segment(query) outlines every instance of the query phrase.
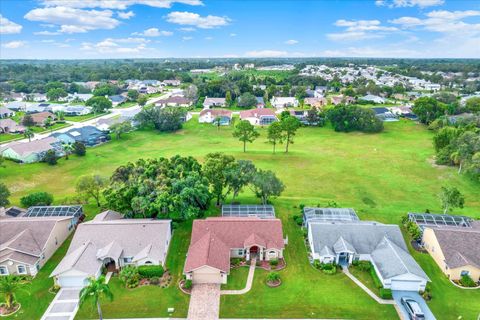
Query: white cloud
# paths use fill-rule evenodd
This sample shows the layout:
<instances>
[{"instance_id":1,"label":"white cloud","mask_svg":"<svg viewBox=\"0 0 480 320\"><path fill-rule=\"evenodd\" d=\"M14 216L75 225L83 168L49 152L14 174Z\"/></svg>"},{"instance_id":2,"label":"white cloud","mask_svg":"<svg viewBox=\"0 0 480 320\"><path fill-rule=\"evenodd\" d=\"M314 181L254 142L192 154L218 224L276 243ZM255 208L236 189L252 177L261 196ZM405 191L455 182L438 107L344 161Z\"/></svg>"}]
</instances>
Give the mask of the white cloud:
<instances>
[{"instance_id":1,"label":"white cloud","mask_svg":"<svg viewBox=\"0 0 480 320\"><path fill-rule=\"evenodd\" d=\"M52 39L44 39L46 40L42 40L39 42L46 43L53 43L56 41Z\"/></svg>"},{"instance_id":2,"label":"white cloud","mask_svg":"<svg viewBox=\"0 0 480 320\"><path fill-rule=\"evenodd\" d=\"M182 37L183 42L184 41L188 41L193 39L193 37L189 36L186 36Z\"/></svg>"},{"instance_id":3,"label":"white cloud","mask_svg":"<svg viewBox=\"0 0 480 320\"><path fill-rule=\"evenodd\" d=\"M9 41L11 42L7 42L2 45L5 48L10 49L14 49L19 48L25 46L26 42L24 41Z\"/></svg>"},{"instance_id":4,"label":"white cloud","mask_svg":"<svg viewBox=\"0 0 480 320\"><path fill-rule=\"evenodd\" d=\"M184 32L192 32L196 31L196 29L192 27L184 27L177 29Z\"/></svg>"},{"instance_id":5,"label":"white cloud","mask_svg":"<svg viewBox=\"0 0 480 320\"><path fill-rule=\"evenodd\" d=\"M111 9L124 10L133 5L143 5L152 7L163 8L170 8L174 3L178 3L196 6L204 4L201 0L43 0L42 3L46 6L52 7L59 6L67 6L73 8L94 8Z\"/></svg>"},{"instance_id":6,"label":"white cloud","mask_svg":"<svg viewBox=\"0 0 480 320\"><path fill-rule=\"evenodd\" d=\"M228 17L223 17L210 15L206 16L200 16L199 14L188 12L182 12L177 11L167 14L167 21L173 23L183 25L189 25L197 27L203 29L209 29L227 25L229 24L230 20Z\"/></svg>"},{"instance_id":7,"label":"white cloud","mask_svg":"<svg viewBox=\"0 0 480 320\"><path fill-rule=\"evenodd\" d=\"M285 41L284 43L288 45L294 45L298 43L299 41L292 39Z\"/></svg>"},{"instance_id":8,"label":"white cloud","mask_svg":"<svg viewBox=\"0 0 480 320\"><path fill-rule=\"evenodd\" d=\"M20 33L23 27L15 22L11 21L2 15L0 13L0 34L16 34Z\"/></svg>"},{"instance_id":9,"label":"white cloud","mask_svg":"<svg viewBox=\"0 0 480 320\"><path fill-rule=\"evenodd\" d=\"M112 17L113 12L109 10L97 11L99 10L84 10L66 7L49 7L33 9L25 15L26 20L44 22L54 24L60 26L59 32L66 33L84 33L92 30L101 29L113 29L121 23Z\"/></svg>"},{"instance_id":10,"label":"white cloud","mask_svg":"<svg viewBox=\"0 0 480 320\"><path fill-rule=\"evenodd\" d=\"M387 6L391 8L406 7L412 7L417 6L421 8L426 8L426 7L443 5L445 1L443 0L376 0L375 3L378 6Z\"/></svg>"},{"instance_id":11,"label":"white cloud","mask_svg":"<svg viewBox=\"0 0 480 320\"><path fill-rule=\"evenodd\" d=\"M149 37L168 36L169 36L173 35L173 32L167 31L162 31L157 28L151 28L147 29L142 32L135 32L131 34L134 35Z\"/></svg>"},{"instance_id":12,"label":"white cloud","mask_svg":"<svg viewBox=\"0 0 480 320\"><path fill-rule=\"evenodd\" d=\"M59 32L54 32L45 30L46 31L40 31L32 33L35 35L48 36L53 36L62 34Z\"/></svg>"},{"instance_id":13,"label":"white cloud","mask_svg":"<svg viewBox=\"0 0 480 320\"><path fill-rule=\"evenodd\" d=\"M130 18L135 16L135 13L133 11L129 11L127 12L117 12L118 17L122 19L130 19Z\"/></svg>"},{"instance_id":14,"label":"white cloud","mask_svg":"<svg viewBox=\"0 0 480 320\"><path fill-rule=\"evenodd\" d=\"M213 37L209 36L205 37L205 40L213 40Z\"/></svg>"},{"instance_id":15,"label":"white cloud","mask_svg":"<svg viewBox=\"0 0 480 320\"><path fill-rule=\"evenodd\" d=\"M346 28L343 32L337 33L331 33L326 35L330 40L337 41L356 41L368 39L380 38L384 37L388 33L398 31L398 28L395 27L383 26L379 20L346 20L343 19L335 21L334 26Z\"/></svg>"},{"instance_id":16,"label":"white cloud","mask_svg":"<svg viewBox=\"0 0 480 320\"><path fill-rule=\"evenodd\" d=\"M229 37L230 36L231 37L235 37L238 35L235 33L230 33Z\"/></svg>"},{"instance_id":17,"label":"white cloud","mask_svg":"<svg viewBox=\"0 0 480 320\"><path fill-rule=\"evenodd\" d=\"M328 50L321 52L320 56L335 57L375 57L379 58L388 57L396 58L403 57L419 57L419 52L415 50L404 49L388 48L364 47L350 47L339 50Z\"/></svg>"},{"instance_id":18,"label":"white cloud","mask_svg":"<svg viewBox=\"0 0 480 320\"><path fill-rule=\"evenodd\" d=\"M246 58L247 57L262 58L284 57L288 56L288 51L268 50L253 50L255 51L250 51L245 53Z\"/></svg>"},{"instance_id":19,"label":"white cloud","mask_svg":"<svg viewBox=\"0 0 480 320\"><path fill-rule=\"evenodd\" d=\"M86 51L90 53L107 54L111 54L115 55L122 54L131 54L136 55L141 53L149 49L146 45L151 41L143 38L137 38L131 37L129 38L107 38L99 42L95 43L89 42L85 42L81 44L81 50Z\"/></svg>"}]
</instances>

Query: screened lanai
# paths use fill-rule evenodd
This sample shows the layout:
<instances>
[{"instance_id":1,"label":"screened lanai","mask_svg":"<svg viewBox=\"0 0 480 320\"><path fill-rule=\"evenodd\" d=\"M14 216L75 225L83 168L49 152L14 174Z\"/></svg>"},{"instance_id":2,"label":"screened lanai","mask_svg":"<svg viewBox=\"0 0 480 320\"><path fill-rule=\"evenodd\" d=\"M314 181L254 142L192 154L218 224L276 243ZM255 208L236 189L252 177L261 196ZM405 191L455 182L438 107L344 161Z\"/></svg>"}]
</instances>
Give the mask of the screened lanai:
<instances>
[{"instance_id":1,"label":"screened lanai","mask_svg":"<svg viewBox=\"0 0 480 320\"><path fill-rule=\"evenodd\" d=\"M270 218L275 218L275 211L273 206L269 205L222 205L222 216L227 217L249 217Z\"/></svg>"},{"instance_id":2,"label":"screened lanai","mask_svg":"<svg viewBox=\"0 0 480 320\"><path fill-rule=\"evenodd\" d=\"M36 206L30 207L24 217L63 217L61 216L70 217L80 217L83 213L82 206L78 205L71 206Z\"/></svg>"},{"instance_id":3,"label":"screened lanai","mask_svg":"<svg viewBox=\"0 0 480 320\"><path fill-rule=\"evenodd\" d=\"M325 208L309 207L305 207L303 211L304 213L304 223L307 224L311 222L326 222L341 221L345 222L356 221L360 221L355 211L351 208Z\"/></svg>"},{"instance_id":4,"label":"screened lanai","mask_svg":"<svg viewBox=\"0 0 480 320\"><path fill-rule=\"evenodd\" d=\"M414 222L421 228L426 226L449 227L465 227L470 228L471 226L472 219L468 217L464 216L460 216L444 214L419 213L409 213L408 216L409 220Z\"/></svg>"}]
</instances>

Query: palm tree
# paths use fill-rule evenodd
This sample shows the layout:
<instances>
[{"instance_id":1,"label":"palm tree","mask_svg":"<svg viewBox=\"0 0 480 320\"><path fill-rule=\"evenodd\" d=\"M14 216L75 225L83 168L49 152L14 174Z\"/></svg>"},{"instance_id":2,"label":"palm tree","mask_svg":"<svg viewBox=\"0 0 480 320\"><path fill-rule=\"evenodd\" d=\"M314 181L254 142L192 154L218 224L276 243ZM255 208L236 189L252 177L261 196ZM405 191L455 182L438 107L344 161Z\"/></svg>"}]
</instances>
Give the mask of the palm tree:
<instances>
[{"instance_id":1,"label":"palm tree","mask_svg":"<svg viewBox=\"0 0 480 320\"><path fill-rule=\"evenodd\" d=\"M93 278L93 277L89 279L89 284L80 291L79 298L79 302L80 306L87 300L93 298L94 305L96 305L99 317L100 320L103 319L102 315L102 311L100 305L100 298L107 297L111 302L113 299L113 295L109 287L105 282L105 276L101 275L98 279Z\"/></svg>"},{"instance_id":2,"label":"palm tree","mask_svg":"<svg viewBox=\"0 0 480 320\"><path fill-rule=\"evenodd\" d=\"M71 154L73 152L74 148L73 144L69 143L66 143L62 145L63 149L65 153L65 159L68 160L69 154Z\"/></svg>"},{"instance_id":3,"label":"palm tree","mask_svg":"<svg viewBox=\"0 0 480 320\"><path fill-rule=\"evenodd\" d=\"M32 140L30 139L34 137L34 132L29 128L27 128L24 133L24 137L29 139L30 142Z\"/></svg>"},{"instance_id":4,"label":"palm tree","mask_svg":"<svg viewBox=\"0 0 480 320\"><path fill-rule=\"evenodd\" d=\"M7 275L9 276L4 276L0 277L0 294L4 295L5 301L5 305L8 310L9 310L14 306L16 302L16 297L15 299L16 292L18 292L20 288L20 284L19 280L20 280L17 276L11 275Z\"/></svg>"}]
</instances>

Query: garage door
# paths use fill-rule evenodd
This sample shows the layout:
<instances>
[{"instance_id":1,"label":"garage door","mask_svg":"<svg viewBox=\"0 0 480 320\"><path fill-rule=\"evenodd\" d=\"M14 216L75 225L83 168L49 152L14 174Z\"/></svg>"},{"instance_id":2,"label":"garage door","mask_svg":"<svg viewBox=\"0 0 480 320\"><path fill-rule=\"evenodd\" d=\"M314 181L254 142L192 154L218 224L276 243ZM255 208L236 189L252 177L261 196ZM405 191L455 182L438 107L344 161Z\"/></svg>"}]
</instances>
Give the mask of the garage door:
<instances>
[{"instance_id":1,"label":"garage door","mask_svg":"<svg viewBox=\"0 0 480 320\"><path fill-rule=\"evenodd\" d=\"M77 276L77 277L72 276L68 277L69 276L63 276L65 277L60 277L58 278L58 282L61 287L82 287L86 285L86 280L88 280L84 277Z\"/></svg>"},{"instance_id":2,"label":"garage door","mask_svg":"<svg viewBox=\"0 0 480 320\"><path fill-rule=\"evenodd\" d=\"M222 283L221 273L216 274L214 273L194 273L193 276L192 282L197 284L201 283L210 284L218 284Z\"/></svg>"},{"instance_id":3,"label":"garage door","mask_svg":"<svg viewBox=\"0 0 480 320\"><path fill-rule=\"evenodd\" d=\"M407 281L403 280L401 281L397 281L393 280L391 283L391 290L410 291L419 291L421 283L421 281Z\"/></svg>"}]
</instances>

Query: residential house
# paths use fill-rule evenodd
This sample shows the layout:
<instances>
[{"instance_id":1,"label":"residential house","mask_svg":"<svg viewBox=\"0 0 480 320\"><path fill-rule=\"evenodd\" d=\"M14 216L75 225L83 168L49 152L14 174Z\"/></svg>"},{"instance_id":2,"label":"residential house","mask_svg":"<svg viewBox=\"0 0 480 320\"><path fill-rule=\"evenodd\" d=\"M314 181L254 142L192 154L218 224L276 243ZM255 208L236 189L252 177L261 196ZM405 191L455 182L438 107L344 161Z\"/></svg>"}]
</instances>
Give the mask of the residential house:
<instances>
[{"instance_id":1,"label":"residential house","mask_svg":"<svg viewBox=\"0 0 480 320\"><path fill-rule=\"evenodd\" d=\"M325 106L326 106L328 102L326 98L324 97L317 97L319 98L313 97L308 97L304 99L304 105L314 107L318 109L320 109Z\"/></svg>"},{"instance_id":2,"label":"residential house","mask_svg":"<svg viewBox=\"0 0 480 320\"><path fill-rule=\"evenodd\" d=\"M18 102L22 101L25 97L25 94L23 93L11 92L5 95L4 96L4 101L14 101Z\"/></svg>"},{"instance_id":3,"label":"residential house","mask_svg":"<svg viewBox=\"0 0 480 320\"><path fill-rule=\"evenodd\" d=\"M264 108L265 106L264 98L262 97L256 97L257 102L256 105L257 108Z\"/></svg>"},{"instance_id":4,"label":"residential house","mask_svg":"<svg viewBox=\"0 0 480 320\"><path fill-rule=\"evenodd\" d=\"M79 225L72 240L69 248L65 256L56 267L51 274L56 284L62 287L82 287L86 285L90 277L97 278L101 275L103 266L114 271L129 265L137 266L146 265L164 265L165 263L171 238L171 220L145 219L126 219L120 214L111 210L100 213L92 220Z\"/></svg>"},{"instance_id":5,"label":"residential house","mask_svg":"<svg viewBox=\"0 0 480 320\"><path fill-rule=\"evenodd\" d=\"M26 96L28 97L30 101L39 102L44 102L48 100L46 94L42 93L33 93Z\"/></svg>"},{"instance_id":6,"label":"residential house","mask_svg":"<svg viewBox=\"0 0 480 320\"><path fill-rule=\"evenodd\" d=\"M179 86L181 85L181 81L179 80L174 79L172 80L164 80L162 83L163 85L168 86Z\"/></svg>"},{"instance_id":7,"label":"residential house","mask_svg":"<svg viewBox=\"0 0 480 320\"><path fill-rule=\"evenodd\" d=\"M34 113L31 114L32 119L36 126L45 126L47 123L47 121L54 121L56 120L56 116L52 113L47 111L44 112Z\"/></svg>"},{"instance_id":8,"label":"residential house","mask_svg":"<svg viewBox=\"0 0 480 320\"><path fill-rule=\"evenodd\" d=\"M39 140L34 140L27 142L18 142L12 143L0 148L0 154L5 158L11 159L23 163L29 163L38 162L42 160L45 154L49 150L54 150L58 156L62 156L64 153L59 140L54 137L50 136Z\"/></svg>"},{"instance_id":9,"label":"residential house","mask_svg":"<svg viewBox=\"0 0 480 320\"><path fill-rule=\"evenodd\" d=\"M42 267L67 238L73 229L71 226L72 217L28 217L24 217L4 218L0 219L0 275L28 275L35 276Z\"/></svg>"},{"instance_id":10,"label":"residential house","mask_svg":"<svg viewBox=\"0 0 480 320\"><path fill-rule=\"evenodd\" d=\"M17 124L18 123L11 119L0 119L0 133L23 133L26 129L24 126Z\"/></svg>"},{"instance_id":11,"label":"residential house","mask_svg":"<svg viewBox=\"0 0 480 320\"><path fill-rule=\"evenodd\" d=\"M331 101L331 102L333 105L346 104L351 104L355 102L355 98L348 96L340 95L336 95L338 96L334 96L330 97Z\"/></svg>"},{"instance_id":12,"label":"residential house","mask_svg":"<svg viewBox=\"0 0 480 320\"><path fill-rule=\"evenodd\" d=\"M44 112L51 111L51 105L48 103L38 103L34 104L26 104L25 109L24 111L27 113L39 113Z\"/></svg>"},{"instance_id":13,"label":"residential house","mask_svg":"<svg viewBox=\"0 0 480 320\"><path fill-rule=\"evenodd\" d=\"M429 278L409 253L400 229L397 225L388 225L371 221L360 221L350 218L351 221L345 220L343 216L337 220L334 216L325 221L318 220L304 221L307 225L309 246L312 259L325 263L335 263L348 266L356 260L365 260L371 262L384 288L395 290L410 291L424 291Z\"/></svg>"},{"instance_id":14,"label":"residential house","mask_svg":"<svg viewBox=\"0 0 480 320\"><path fill-rule=\"evenodd\" d=\"M291 107L298 107L299 103L298 100L294 97L273 97L270 102L271 102L271 104L274 108L281 109Z\"/></svg>"},{"instance_id":15,"label":"residential house","mask_svg":"<svg viewBox=\"0 0 480 320\"><path fill-rule=\"evenodd\" d=\"M118 105L127 101L127 98L125 96L121 95L112 95L114 96L109 96L108 98L112 103L113 106L118 106Z\"/></svg>"},{"instance_id":16,"label":"residential house","mask_svg":"<svg viewBox=\"0 0 480 320\"><path fill-rule=\"evenodd\" d=\"M191 240L184 268L186 278L192 280L193 284L206 283L223 284L227 282L227 277L230 272L230 258L244 258L248 261L253 258L269 261L283 258L283 252L285 245L281 220L277 219L262 219L257 217L249 218L216 217L203 220L194 220L192 230Z\"/></svg>"},{"instance_id":17,"label":"residential house","mask_svg":"<svg viewBox=\"0 0 480 320\"><path fill-rule=\"evenodd\" d=\"M221 107L225 107L226 105L226 99L224 98L212 98L206 97L203 103L203 107L206 108Z\"/></svg>"},{"instance_id":18,"label":"residential house","mask_svg":"<svg viewBox=\"0 0 480 320\"><path fill-rule=\"evenodd\" d=\"M16 111L25 111L27 103L22 101L13 101L5 104L5 107L11 110Z\"/></svg>"},{"instance_id":19,"label":"residential house","mask_svg":"<svg viewBox=\"0 0 480 320\"><path fill-rule=\"evenodd\" d=\"M158 100L154 102L155 105L163 108L166 107L189 107L193 104L191 100L181 96L170 96L170 97Z\"/></svg>"},{"instance_id":20,"label":"residential house","mask_svg":"<svg viewBox=\"0 0 480 320\"><path fill-rule=\"evenodd\" d=\"M94 94L87 93L85 94L75 93L73 94L69 94L67 97L67 101L72 102L85 102L94 96L92 95Z\"/></svg>"},{"instance_id":21,"label":"residential house","mask_svg":"<svg viewBox=\"0 0 480 320\"><path fill-rule=\"evenodd\" d=\"M406 105L402 105L404 106L396 106L387 108L395 115L398 116L412 120L416 120L419 118L413 113L412 108L412 106Z\"/></svg>"},{"instance_id":22,"label":"residential house","mask_svg":"<svg viewBox=\"0 0 480 320\"><path fill-rule=\"evenodd\" d=\"M240 119L249 121L252 125L267 125L277 121L277 118L275 113L272 109L266 108L256 108L258 109L253 109L241 111L240 114Z\"/></svg>"},{"instance_id":23,"label":"residential house","mask_svg":"<svg viewBox=\"0 0 480 320\"><path fill-rule=\"evenodd\" d=\"M0 106L0 119L5 118L11 117L15 115L15 112L6 107L2 106Z\"/></svg>"},{"instance_id":24,"label":"residential house","mask_svg":"<svg viewBox=\"0 0 480 320\"><path fill-rule=\"evenodd\" d=\"M204 109L200 112L199 117L199 123L214 123L214 121L216 125L216 119L218 119L220 125L230 125L230 123L232 119L232 113L230 110L222 109Z\"/></svg>"},{"instance_id":25,"label":"residential house","mask_svg":"<svg viewBox=\"0 0 480 320\"><path fill-rule=\"evenodd\" d=\"M388 108L382 107L378 107L376 108L372 108L372 109L375 113L376 117L385 122L390 122L397 121L399 120L395 114L391 112Z\"/></svg>"},{"instance_id":26,"label":"residential house","mask_svg":"<svg viewBox=\"0 0 480 320\"><path fill-rule=\"evenodd\" d=\"M328 88L325 86L316 86L314 92L314 97L319 98L323 97L327 94Z\"/></svg>"},{"instance_id":27,"label":"residential house","mask_svg":"<svg viewBox=\"0 0 480 320\"><path fill-rule=\"evenodd\" d=\"M382 104L385 103L385 99L379 96L368 94L358 99L378 104Z\"/></svg>"},{"instance_id":28,"label":"residential house","mask_svg":"<svg viewBox=\"0 0 480 320\"><path fill-rule=\"evenodd\" d=\"M78 116L90 114L92 111L92 109L93 108L80 105L72 105L64 107L64 111L65 115L70 116Z\"/></svg>"},{"instance_id":29,"label":"residential house","mask_svg":"<svg viewBox=\"0 0 480 320\"><path fill-rule=\"evenodd\" d=\"M105 142L109 140L109 135L105 132L100 130L93 126L85 126L83 127L71 129L65 132L57 132L50 135L56 138L64 144L70 144L76 142L80 142L87 146L94 146Z\"/></svg>"}]
</instances>

